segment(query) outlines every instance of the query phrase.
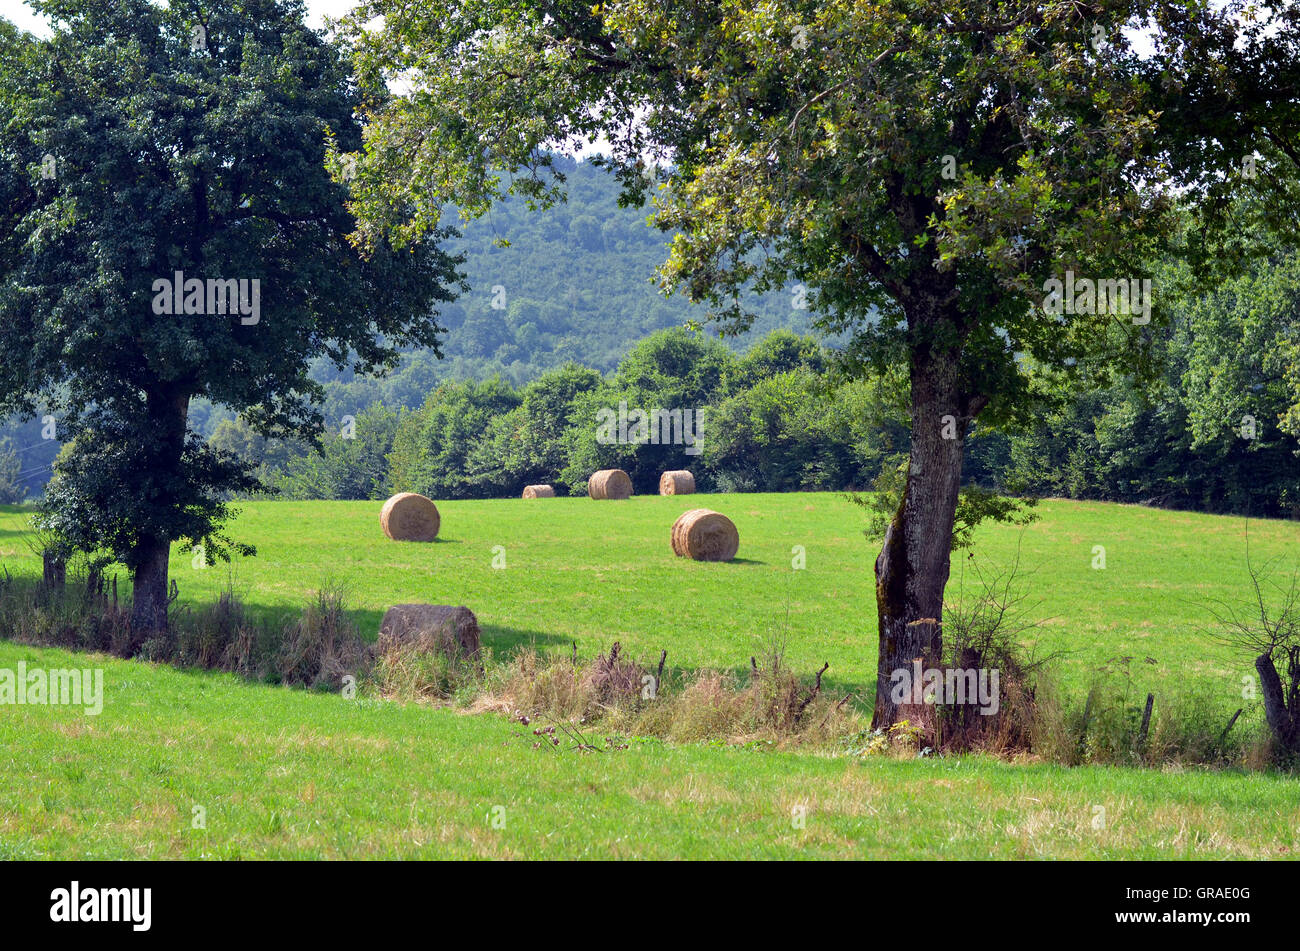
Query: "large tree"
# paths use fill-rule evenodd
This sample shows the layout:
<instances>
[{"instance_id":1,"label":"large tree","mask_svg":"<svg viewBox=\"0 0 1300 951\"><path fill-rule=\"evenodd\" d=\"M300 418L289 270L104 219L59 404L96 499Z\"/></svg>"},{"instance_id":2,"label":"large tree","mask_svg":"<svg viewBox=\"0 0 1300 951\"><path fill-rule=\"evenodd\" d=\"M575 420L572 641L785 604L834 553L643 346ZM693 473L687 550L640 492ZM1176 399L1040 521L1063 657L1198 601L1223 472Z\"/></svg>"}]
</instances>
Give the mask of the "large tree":
<instances>
[{"instance_id":1,"label":"large tree","mask_svg":"<svg viewBox=\"0 0 1300 951\"><path fill-rule=\"evenodd\" d=\"M220 549L225 492L251 486L250 465L207 446L187 425L189 402L198 396L233 407L263 434L313 437L321 431L320 388L308 375L311 362L322 357L362 373L390 368L402 346L438 346L435 306L455 281L454 262L438 250L431 234L397 252L379 238L361 255L346 238L356 225L344 202L347 190L324 169L328 151L359 146L358 97L341 49L305 26L303 4L294 0L174 0L165 7L142 0L35 0L54 25L48 40L25 36L0 21L0 413L47 407L71 442L47 495L46 523L63 545L115 556L134 574L133 621L138 633L166 628L169 547L178 538Z\"/></svg>"},{"instance_id":2,"label":"large tree","mask_svg":"<svg viewBox=\"0 0 1300 951\"><path fill-rule=\"evenodd\" d=\"M547 173L548 151L601 141L632 202L654 193L659 226L676 231L663 281L711 304L724 330L745 327L744 294L800 283L824 329L850 333L849 356L864 365L905 367L910 383L911 446L905 488L876 563L879 649L876 725L895 721L889 674L918 657L937 665L942 643L940 621L966 437L974 424L1007 425L1030 420L1041 397L1033 381L1062 377L1078 386L1115 370L1148 371L1150 294L1131 312L1072 299L1069 280L1141 281L1174 229L1180 206L1249 186L1241 160L1256 147L1270 155L1296 142L1283 101L1296 30L1266 2L1254 21L1221 4L1119 0L990 3L985 0L607 0L466 0L435 6L371 0L350 21L362 77L373 97L355 193L363 245L393 231L411 240L437 227L448 201L476 216L509 191L546 203L562 195L563 181ZM1142 30L1155 51L1140 55L1132 47L1133 30Z\"/></svg>"}]
</instances>

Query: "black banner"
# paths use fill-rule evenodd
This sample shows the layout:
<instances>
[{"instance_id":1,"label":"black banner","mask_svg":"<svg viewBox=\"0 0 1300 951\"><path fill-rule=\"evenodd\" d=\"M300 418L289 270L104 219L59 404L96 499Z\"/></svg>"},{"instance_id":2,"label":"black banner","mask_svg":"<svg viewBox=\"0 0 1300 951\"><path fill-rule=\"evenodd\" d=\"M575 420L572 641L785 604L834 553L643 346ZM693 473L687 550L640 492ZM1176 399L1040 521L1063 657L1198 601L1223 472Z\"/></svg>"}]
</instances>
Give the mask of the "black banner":
<instances>
[{"instance_id":1,"label":"black banner","mask_svg":"<svg viewBox=\"0 0 1300 951\"><path fill-rule=\"evenodd\" d=\"M606 919L612 925L669 920L682 911L698 922L701 912L734 937L750 928L770 929L773 912L788 918L788 926L815 931L855 923L874 937L941 943L968 929L1045 927L1067 936L1167 936L1181 941L1194 932L1222 940L1279 930L1295 917L1288 900L1296 885L1287 865L1261 863L976 863L732 864L724 871L709 863L683 863L670 870L627 862L614 869L586 864L476 863L164 862L0 863L0 903L7 937L36 932L84 938L108 933L125 940L269 937L363 939L396 928L445 930L454 920L483 922L493 937L503 929L536 929L536 936L581 922L583 932Z\"/></svg>"}]
</instances>

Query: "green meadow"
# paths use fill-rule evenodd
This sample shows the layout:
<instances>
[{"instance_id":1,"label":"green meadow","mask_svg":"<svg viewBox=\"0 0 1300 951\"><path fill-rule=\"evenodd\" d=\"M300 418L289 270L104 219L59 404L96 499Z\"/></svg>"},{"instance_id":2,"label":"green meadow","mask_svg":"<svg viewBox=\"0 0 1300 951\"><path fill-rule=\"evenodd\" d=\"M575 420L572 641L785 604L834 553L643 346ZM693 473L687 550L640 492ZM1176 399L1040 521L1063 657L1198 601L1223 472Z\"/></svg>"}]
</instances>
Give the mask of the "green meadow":
<instances>
[{"instance_id":1,"label":"green meadow","mask_svg":"<svg viewBox=\"0 0 1300 951\"><path fill-rule=\"evenodd\" d=\"M396 543L382 536L376 502L242 502L232 533L257 546L257 557L195 569L193 552L176 548L171 566L182 604L208 602L230 581L247 605L267 615L293 614L324 584L342 584L363 634L373 638L387 606L407 602L467 605L477 614L488 646L498 653L526 644L591 654L619 640L634 656L656 657L666 648L670 667L742 669L782 638L791 663L811 671L828 661L827 683L869 693L874 690L875 634L873 567L878 544L864 536L865 514L839 493L796 493L637 497L617 503L584 499L441 501L442 529L435 544ZM1063 683L1081 689L1107 661L1131 656L1135 688L1159 692L1194 685L1224 692L1225 706L1240 695L1240 678L1251 671L1250 659L1235 655L1211 637L1215 605L1249 598L1246 552L1247 524L1243 519L1136 507L1048 500L1037 506L1038 520L1027 527L987 526L978 530L974 552L955 552L948 599L974 598L985 579L1016 564L1025 615L1040 624L1030 637L1040 654L1054 654ZM742 541L737 561L724 564L690 562L672 555L669 528L680 513L700 505L721 511L735 521ZM1256 520L1248 525L1252 562L1277 561L1277 577L1300 562L1300 523ZM0 562L15 574L38 573L40 564L25 540L30 513L18 508L0 509ZM1105 548L1105 569L1094 568L1094 546Z\"/></svg>"},{"instance_id":2,"label":"green meadow","mask_svg":"<svg viewBox=\"0 0 1300 951\"><path fill-rule=\"evenodd\" d=\"M377 858L392 857L627 858L1251 858L1292 857L1300 848L1300 802L1294 779L1269 774L1009 764L981 757L905 760L798 754L704 745L680 746L632 742L627 750L585 755L533 746L525 728L496 717L251 684L234 677L0 643L0 666L94 664L105 669L105 707L97 718L66 707L5 707L0 724L0 858Z\"/></svg>"},{"instance_id":3,"label":"green meadow","mask_svg":"<svg viewBox=\"0 0 1300 951\"><path fill-rule=\"evenodd\" d=\"M1278 857L1300 848L1300 796L1292 776L1227 770L1064 767L971 756L917 759L629 740L628 749L589 754L533 747L531 731L498 715L309 692L198 672L0 642L0 667L93 665L105 669L104 711L97 717L67 707L0 706L0 858L39 857L966 857ZM323 584L342 584L363 633L373 637L386 606L406 602L465 604L477 612L486 644L499 658L524 645L588 656L619 640L632 655L650 659L666 648L670 667L741 669L783 639L788 662L808 674L827 661L826 685L869 702L874 686L873 542L863 536L864 513L839 493L665 497L440 502L442 533L432 545L385 540L374 502L242 503L232 533L259 551L231 566L196 568L192 551L175 550L172 567L183 605L206 602L231 580L246 604L270 619L295 613ZM1133 691L1164 698L1196 691L1230 716L1251 663L1214 640L1211 606L1247 598L1246 524L1240 519L1049 499L1029 527L983 527L973 552L954 555L951 599L978 591L978 575L1016 564L1038 652L1051 655L1062 691L1085 694L1101 668L1129 670ZM672 556L668 529L682 510L703 505L724 512L738 525L742 548L732 564L694 563ZM1253 520L1249 526L1250 559L1294 568L1300 524ZM0 561L13 574L35 574L40 567L26 540L29 510L0 511ZM1093 568L1097 545L1105 547L1105 569Z\"/></svg>"}]
</instances>

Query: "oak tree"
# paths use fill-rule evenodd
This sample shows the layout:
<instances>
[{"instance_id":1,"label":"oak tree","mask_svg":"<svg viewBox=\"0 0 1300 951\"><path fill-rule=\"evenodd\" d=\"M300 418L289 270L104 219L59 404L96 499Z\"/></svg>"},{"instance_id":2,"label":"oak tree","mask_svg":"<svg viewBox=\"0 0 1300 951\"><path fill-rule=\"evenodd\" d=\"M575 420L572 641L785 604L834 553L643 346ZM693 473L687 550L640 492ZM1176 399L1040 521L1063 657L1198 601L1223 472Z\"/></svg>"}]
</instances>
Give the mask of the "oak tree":
<instances>
[{"instance_id":1,"label":"oak tree","mask_svg":"<svg viewBox=\"0 0 1300 951\"><path fill-rule=\"evenodd\" d=\"M710 304L724 331L746 327L745 294L799 285L825 331L848 333L849 362L866 367L904 366L909 381L911 440L905 486L875 565L879 651L875 723L886 727L899 715L889 695L890 673L918 659L938 664L942 615L966 438L974 426L1027 423L1049 393L1121 373L1150 374L1150 330L1161 318L1149 263L1176 232L1179 216L1203 201L1207 224L1224 195L1246 186L1244 156L1288 154L1297 144L1285 84L1294 73L1295 20L1287 5L1131 0L880 0L707 0L465 0L435 6L368 0L348 22L367 99L367 124L354 195L362 246L390 233L411 241L439 227L449 202L467 217L481 215L506 193L545 203L563 197L563 177L550 173L551 153L599 143L633 203L654 197L656 224L675 233L663 283Z\"/></svg>"}]
</instances>

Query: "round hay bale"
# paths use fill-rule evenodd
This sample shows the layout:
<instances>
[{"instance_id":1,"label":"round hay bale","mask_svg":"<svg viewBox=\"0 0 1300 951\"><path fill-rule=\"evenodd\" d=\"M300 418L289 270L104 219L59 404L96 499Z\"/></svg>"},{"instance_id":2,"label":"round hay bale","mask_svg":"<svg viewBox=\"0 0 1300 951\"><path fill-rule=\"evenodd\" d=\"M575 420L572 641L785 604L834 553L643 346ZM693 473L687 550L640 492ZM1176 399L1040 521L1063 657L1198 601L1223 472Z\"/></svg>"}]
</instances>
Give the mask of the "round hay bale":
<instances>
[{"instance_id":1,"label":"round hay bale","mask_svg":"<svg viewBox=\"0 0 1300 951\"><path fill-rule=\"evenodd\" d=\"M526 499L549 498L555 497L556 493L553 487L546 484L540 485L530 485L525 487L522 494L522 498Z\"/></svg>"},{"instance_id":2,"label":"round hay bale","mask_svg":"<svg viewBox=\"0 0 1300 951\"><path fill-rule=\"evenodd\" d=\"M693 474L687 470L672 470L662 473L659 483L659 495L676 495L693 494L696 488Z\"/></svg>"},{"instance_id":3,"label":"round hay bale","mask_svg":"<svg viewBox=\"0 0 1300 951\"><path fill-rule=\"evenodd\" d=\"M419 494L406 492L397 494L386 501L380 513L380 523L387 538L400 541L432 542L437 536L440 526L440 516L436 505L429 499Z\"/></svg>"},{"instance_id":4,"label":"round hay bale","mask_svg":"<svg viewBox=\"0 0 1300 951\"><path fill-rule=\"evenodd\" d=\"M412 644L428 652L440 652L453 656L457 653L476 658L480 651L480 629L473 611L464 606L417 604L399 604L388 609L382 620L377 644L381 653L405 644Z\"/></svg>"},{"instance_id":5,"label":"round hay bale","mask_svg":"<svg viewBox=\"0 0 1300 951\"><path fill-rule=\"evenodd\" d=\"M676 555L704 561L728 561L735 557L739 546L738 532L734 524L725 515L706 509L694 509L685 513L677 519L672 528L671 539L672 548Z\"/></svg>"},{"instance_id":6,"label":"round hay bale","mask_svg":"<svg viewBox=\"0 0 1300 951\"><path fill-rule=\"evenodd\" d=\"M609 469L595 472L590 478L588 487L589 495L592 499L615 499L620 500L629 498L633 493L633 486L630 478L624 470L618 469Z\"/></svg>"}]
</instances>

